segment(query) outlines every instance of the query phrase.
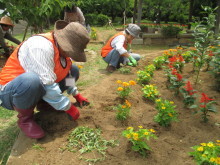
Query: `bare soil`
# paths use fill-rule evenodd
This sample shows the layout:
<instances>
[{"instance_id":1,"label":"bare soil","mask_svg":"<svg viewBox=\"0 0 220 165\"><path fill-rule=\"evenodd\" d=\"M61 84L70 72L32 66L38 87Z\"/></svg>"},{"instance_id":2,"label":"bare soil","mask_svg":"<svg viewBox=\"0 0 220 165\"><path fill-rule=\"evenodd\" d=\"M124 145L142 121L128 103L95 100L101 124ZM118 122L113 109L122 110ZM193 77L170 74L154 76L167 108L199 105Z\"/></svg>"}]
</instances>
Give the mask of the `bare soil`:
<instances>
[{"instance_id":1,"label":"bare soil","mask_svg":"<svg viewBox=\"0 0 220 165\"><path fill-rule=\"evenodd\" d=\"M210 114L209 123L202 123L201 114L192 114L192 110L185 108L181 96L175 96L173 92L166 87L167 78L163 70L155 70L153 79L151 83L157 86L162 98L172 101L174 101L179 115L179 122L173 122L170 127L165 128L160 126L152 120L157 113L154 102L143 100L140 84L132 87L133 91L128 99L132 105L131 113L129 119L123 122L116 120L116 114L112 107L117 105L121 102L116 92L117 87L116 80L127 81L137 79L137 70L142 69L147 65L151 63L154 58L162 55L162 50L148 51L139 49L133 51L144 55L137 67L132 67L131 73L127 75L123 74L118 71L110 74L104 70L100 70L100 74L104 75L99 82L88 87L81 92L84 96L88 98L92 105L80 109L81 117L75 122L69 121L65 113L57 112L37 112L35 116L38 123L42 126L46 133L46 137L39 140L30 139L25 137L21 131L12 150L12 152L7 165L69 165L76 164L85 165L89 163L79 159L81 153L77 152L73 153L66 150L60 150L67 145L68 136L76 127L83 126L93 128L101 128L103 137L107 140L119 140L119 146L113 148L108 147L105 160L95 163L98 165L144 165L148 164L153 165L191 165L196 164L193 160L193 158L189 156L188 152L192 151L190 147L205 142L214 141L220 138L220 114ZM120 134L129 126L137 128L140 124L145 128L149 129L154 128L159 139L147 141L148 145L152 148L147 157L143 158L139 153L132 151L130 143ZM204 92L209 96L217 101L216 109L220 109L220 94L215 90L213 77L207 72L201 72L200 81L196 88L200 93ZM183 77L193 81L194 77L191 64L186 64L183 71ZM45 150L38 150L33 148L33 144L41 146ZM99 54L88 55L88 63L92 55L99 58ZM94 158L94 154L87 154L88 158ZM71 98L74 103L76 101ZM100 75L93 75L98 77Z\"/></svg>"}]
</instances>

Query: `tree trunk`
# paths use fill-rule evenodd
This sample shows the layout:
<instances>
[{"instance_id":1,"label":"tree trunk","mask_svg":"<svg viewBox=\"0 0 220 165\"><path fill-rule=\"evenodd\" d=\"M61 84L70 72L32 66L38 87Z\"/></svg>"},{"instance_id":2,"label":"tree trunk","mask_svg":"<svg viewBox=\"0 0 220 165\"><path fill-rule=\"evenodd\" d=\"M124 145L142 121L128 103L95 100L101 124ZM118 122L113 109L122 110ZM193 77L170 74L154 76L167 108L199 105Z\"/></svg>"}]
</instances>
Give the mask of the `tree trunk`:
<instances>
[{"instance_id":1,"label":"tree trunk","mask_svg":"<svg viewBox=\"0 0 220 165\"><path fill-rule=\"evenodd\" d=\"M220 18L220 0L217 0L217 8L218 6L216 13L217 11L216 17L215 30L215 35L218 35L219 34L219 30Z\"/></svg>"},{"instance_id":2,"label":"tree trunk","mask_svg":"<svg viewBox=\"0 0 220 165\"><path fill-rule=\"evenodd\" d=\"M136 21L137 9L137 0L135 0L134 3L133 17L133 23L137 22Z\"/></svg>"},{"instance_id":3,"label":"tree trunk","mask_svg":"<svg viewBox=\"0 0 220 165\"><path fill-rule=\"evenodd\" d=\"M140 25L142 14L142 6L143 0L139 0L138 5L138 11L137 24Z\"/></svg>"},{"instance_id":4,"label":"tree trunk","mask_svg":"<svg viewBox=\"0 0 220 165\"><path fill-rule=\"evenodd\" d=\"M194 0L189 0L190 3L189 10L188 25L188 29L190 30L191 28L192 16L194 5Z\"/></svg>"}]
</instances>

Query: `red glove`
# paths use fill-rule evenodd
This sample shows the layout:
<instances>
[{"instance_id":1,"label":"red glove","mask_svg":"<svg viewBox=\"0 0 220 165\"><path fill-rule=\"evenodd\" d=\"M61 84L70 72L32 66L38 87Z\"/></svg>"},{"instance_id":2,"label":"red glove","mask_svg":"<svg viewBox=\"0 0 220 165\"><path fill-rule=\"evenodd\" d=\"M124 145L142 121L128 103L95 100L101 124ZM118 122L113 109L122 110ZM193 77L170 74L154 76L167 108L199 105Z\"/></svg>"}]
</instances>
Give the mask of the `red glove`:
<instances>
[{"instance_id":1,"label":"red glove","mask_svg":"<svg viewBox=\"0 0 220 165\"><path fill-rule=\"evenodd\" d=\"M85 98L79 93L80 94L78 94L75 96L74 97L79 105L80 107L89 105L90 104L88 100Z\"/></svg>"},{"instance_id":2,"label":"red glove","mask_svg":"<svg viewBox=\"0 0 220 165\"><path fill-rule=\"evenodd\" d=\"M66 111L65 112L70 116L72 117L69 119L73 118L71 119L77 120L79 118L80 114L77 108L73 105L71 105L70 109Z\"/></svg>"}]
</instances>

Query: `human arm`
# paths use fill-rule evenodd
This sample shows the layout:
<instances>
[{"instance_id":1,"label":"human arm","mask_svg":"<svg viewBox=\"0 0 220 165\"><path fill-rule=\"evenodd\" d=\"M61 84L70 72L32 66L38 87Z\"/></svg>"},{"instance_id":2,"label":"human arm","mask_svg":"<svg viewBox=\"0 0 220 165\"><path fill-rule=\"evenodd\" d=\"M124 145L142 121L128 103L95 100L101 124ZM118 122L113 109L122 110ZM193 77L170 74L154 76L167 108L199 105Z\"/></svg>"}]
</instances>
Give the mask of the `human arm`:
<instances>
[{"instance_id":1,"label":"human arm","mask_svg":"<svg viewBox=\"0 0 220 165\"><path fill-rule=\"evenodd\" d=\"M22 42L20 41L14 37L8 32L6 32L5 37L7 39L17 44L18 45Z\"/></svg>"}]
</instances>

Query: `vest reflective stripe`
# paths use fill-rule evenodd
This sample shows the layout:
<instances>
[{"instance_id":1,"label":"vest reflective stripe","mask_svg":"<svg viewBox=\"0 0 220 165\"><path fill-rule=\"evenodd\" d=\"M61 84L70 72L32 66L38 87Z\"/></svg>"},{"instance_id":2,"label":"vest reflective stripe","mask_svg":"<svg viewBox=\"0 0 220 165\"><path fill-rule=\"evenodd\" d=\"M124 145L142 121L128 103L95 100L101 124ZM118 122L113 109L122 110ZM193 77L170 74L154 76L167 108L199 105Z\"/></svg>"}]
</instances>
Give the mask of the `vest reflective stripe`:
<instances>
[{"instance_id":1,"label":"vest reflective stripe","mask_svg":"<svg viewBox=\"0 0 220 165\"><path fill-rule=\"evenodd\" d=\"M25 72L18 59L18 52L22 44L20 44L11 55L8 59L5 65L0 74L0 84L3 85L11 81L15 78L21 74ZM55 65L54 72L55 73L57 77L56 82L60 82L61 80L65 78L69 71L72 64L70 57L64 58L64 61L66 61L66 66L62 66L62 63L60 58L59 51L56 45L54 40L53 35L50 31L49 33L41 34L39 34L39 35L44 37L50 41L51 42L52 42L54 49L54 61Z\"/></svg>"},{"instance_id":2,"label":"vest reflective stripe","mask_svg":"<svg viewBox=\"0 0 220 165\"><path fill-rule=\"evenodd\" d=\"M111 45L112 40L116 37L120 35L126 35L122 32L120 32L116 34L110 38L106 44L102 49L101 51L101 55L102 57L106 57L111 50L113 49ZM127 49L127 45L125 42L123 46L126 50Z\"/></svg>"}]
</instances>

